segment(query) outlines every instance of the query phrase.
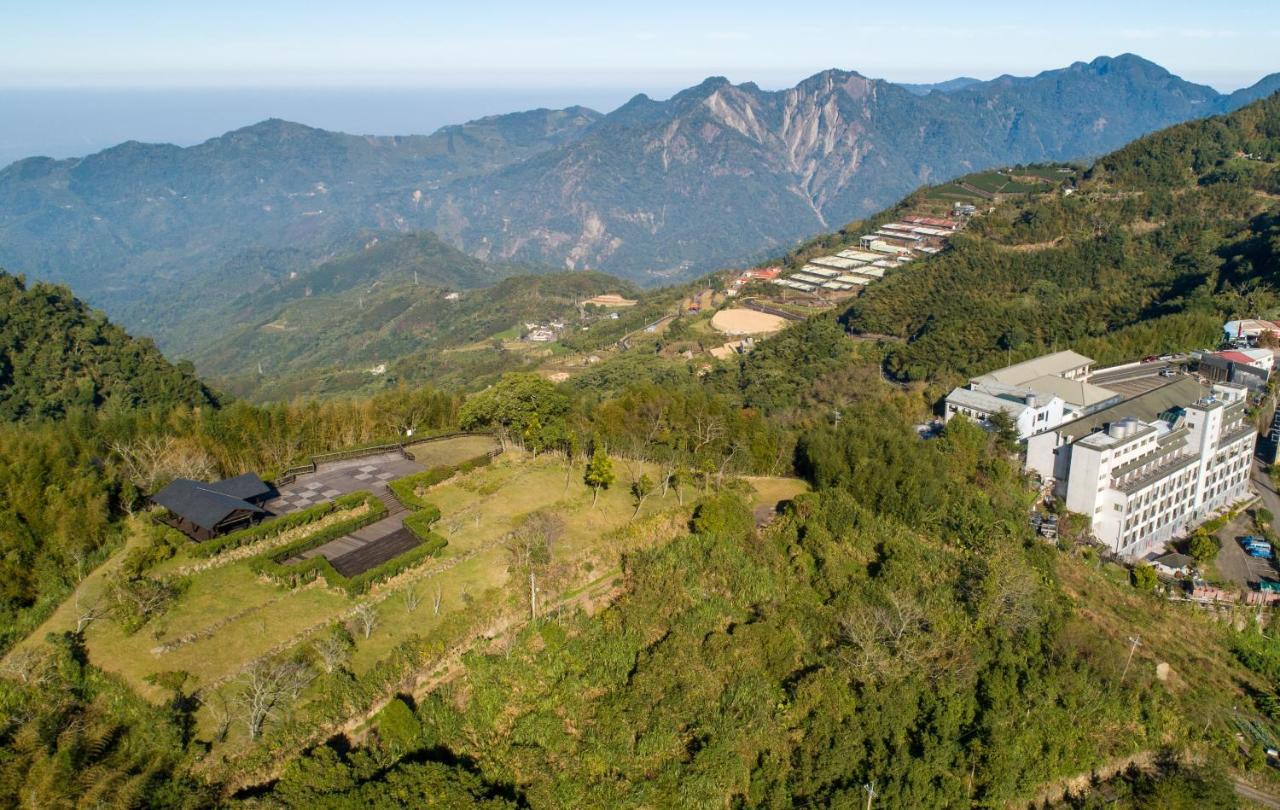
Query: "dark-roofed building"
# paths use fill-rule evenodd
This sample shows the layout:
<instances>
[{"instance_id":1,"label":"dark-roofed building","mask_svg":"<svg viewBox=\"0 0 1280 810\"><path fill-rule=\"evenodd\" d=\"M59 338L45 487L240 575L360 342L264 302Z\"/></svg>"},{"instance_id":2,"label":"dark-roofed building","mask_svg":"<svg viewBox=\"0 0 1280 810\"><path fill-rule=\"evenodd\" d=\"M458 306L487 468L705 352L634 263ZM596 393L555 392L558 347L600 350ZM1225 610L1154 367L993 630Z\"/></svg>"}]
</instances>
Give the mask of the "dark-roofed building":
<instances>
[{"instance_id":1,"label":"dark-roofed building","mask_svg":"<svg viewBox=\"0 0 1280 810\"><path fill-rule=\"evenodd\" d=\"M218 482L204 482L181 478L175 480L151 497L152 502L165 508L172 515L168 522L195 540L206 540L251 524L267 513L261 506L274 491L255 473L248 473Z\"/></svg>"},{"instance_id":2,"label":"dark-roofed building","mask_svg":"<svg viewBox=\"0 0 1280 810\"><path fill-rule=\"evenodd\" d=\"M1196 563L1195 559L1187 555L1175 552L1170 552L1155 558L1151 564L1160 572L1168 576L1183 577L1188 575L1194 567Z\"/></svg>"}]
</instances>

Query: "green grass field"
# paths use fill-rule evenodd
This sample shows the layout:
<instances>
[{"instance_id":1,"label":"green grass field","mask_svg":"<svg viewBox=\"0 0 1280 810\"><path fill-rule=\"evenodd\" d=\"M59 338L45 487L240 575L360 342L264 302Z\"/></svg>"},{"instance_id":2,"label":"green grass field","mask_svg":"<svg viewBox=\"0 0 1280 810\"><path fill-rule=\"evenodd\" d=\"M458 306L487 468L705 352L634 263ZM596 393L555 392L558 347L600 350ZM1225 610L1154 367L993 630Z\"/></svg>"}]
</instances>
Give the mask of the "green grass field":
<instances>
[{"instance_id":1,"label":"green grass field","mask_svg":"<svg viewBox=\"0 0 1280 810\"><path fill-rule=\"evenodd\" d=\"M495 448L498 443L491 437L478 435L457 437L445 440L429 441L407 444L406 448L416 461L428 468L446 465L455 465L484 454Z\"/></svg>"}]
</instances>

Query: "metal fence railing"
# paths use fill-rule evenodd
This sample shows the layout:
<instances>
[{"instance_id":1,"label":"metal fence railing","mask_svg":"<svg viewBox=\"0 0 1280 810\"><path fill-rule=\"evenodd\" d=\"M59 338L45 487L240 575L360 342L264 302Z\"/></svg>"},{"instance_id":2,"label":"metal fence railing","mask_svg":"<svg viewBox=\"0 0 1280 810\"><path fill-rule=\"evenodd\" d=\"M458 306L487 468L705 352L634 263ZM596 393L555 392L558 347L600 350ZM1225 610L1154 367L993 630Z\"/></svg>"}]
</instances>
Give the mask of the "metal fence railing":
<instances>
[{"instance_id":1,"label":"metal fence railing","mask_svg":"<svg viewBox=\"0 0 1280 810\"><path fill-rule=\"evenodd\" d=\"M455 431L451 433L436 435L413 441L408 445L401 443L379 445L321 454L312 456L308 463L287 469L274 481L277 487L294 483L299 475L308 474L316 472L318 465L388 453L397 453L407 460L417 461L410 447L456 438L471 436L493 436L493 434L482 432ZM489 454L492 458L501 453L500 449Z\"/></svg>"}]
</instances>

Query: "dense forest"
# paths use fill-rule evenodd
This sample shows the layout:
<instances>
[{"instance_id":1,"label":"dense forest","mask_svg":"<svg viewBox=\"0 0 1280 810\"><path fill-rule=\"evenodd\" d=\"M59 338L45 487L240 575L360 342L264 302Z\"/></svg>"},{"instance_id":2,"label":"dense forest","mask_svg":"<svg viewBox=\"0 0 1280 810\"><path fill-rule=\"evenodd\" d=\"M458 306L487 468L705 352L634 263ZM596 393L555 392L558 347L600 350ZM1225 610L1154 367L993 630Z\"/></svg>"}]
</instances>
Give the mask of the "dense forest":
<instances>
[{"instance_id":1,"label":"dense forest","mask_svg":"<svg viewBox=\"0 0 1280 810\"><path fill-rule=\"evenodd\" d=\"M625 351L560 385L530 373L508 373L474 394L402 386L372 396L261 407L217 397L154 353L156 384L123 389L133 365L87 364L82 350L53 353L22 397L34 404L0 427L0 642L6 650L29 634L93 567L119 550L145 495L176 476L211 477L255 470L269 477L313 453L458 428L496 432L502 442L583 461L587 480L605 452L655 465L662 484L691 482L691 517L674 540L624 556L616 593L595 611L548 612L463 654L457 673L418 694L391 698L359 732L296 751L302 717L267 727L243 762L279 764L272 777L235 792L195 720L204 693L177 671L155 680L165 699L150 702L90 660L80 627L7 655L0 683L0 802L29 806L203 807L220 805L350 807L772 806L1005 807L1052 801L1048 790L1110 764L1149 754L1153 767L1118 770L1111 794L1123 808L1234 806L1227 774L1263 769L1262 746L1238 735L1241 716L1280 717L1280 654L1273 639L1232 629L1107 577L1097 556L1035 539L1026 518L1035 496L1008 441L957 419L934 441L922 441L911 427L928 406L920 388L884 380L881 363L900 378L942 380L1068 343L1103 358L1213 333L1225 311L1273 306L1276 235L1269 186L1280 124L1280 100L1271 99L1228 117L1176 128L1101 160L1071 196L1016 201L981 219L950 251L885 281L844 315L809 318L701 376L685 362ZM371 707L367 676L414 663L405 657L361 671L339 660L313 686L346 718ZM784 502L773 522L758 519L745 502L746 475L800 475L813 490ZM101 397L59 399L91 366L100 375ZM28 347L43 327L15 316L6 322L13 346ZM844 324L905 338L881 347L847 340ZM55 298L127 347L128 338L59 291ZM294 650L283 659L297 672L317 668L315 649ZM159 536L125 562L140 567L165 544ZM1158 662L1178 674L1158 679ZM36 393L55 391L52 409Z\"/></svg>"},{"instance_id":2,"label":"dense forest","mask_svg":"<svg viewBox=\"0 0 1280 810\"><path fill-rule=\"evenodd\" d=\"M62 417L74 409L106 409L120 413L179 404L194 406L213 404L218 396L193 375L190 366L173 367L148 339L134 339L73 297L67 288L41 283L28 286L23 279L0 271L0 422Z\"/></svg>"}]
</instances>

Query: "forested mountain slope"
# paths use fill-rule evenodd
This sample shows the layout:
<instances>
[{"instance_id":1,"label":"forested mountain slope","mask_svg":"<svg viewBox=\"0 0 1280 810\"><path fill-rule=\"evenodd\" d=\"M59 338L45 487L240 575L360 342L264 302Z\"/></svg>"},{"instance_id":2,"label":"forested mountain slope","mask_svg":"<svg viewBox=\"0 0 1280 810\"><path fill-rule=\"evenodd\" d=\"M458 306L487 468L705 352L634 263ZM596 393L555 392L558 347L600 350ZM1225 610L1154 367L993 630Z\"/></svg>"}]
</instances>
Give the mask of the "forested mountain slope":
<instances>
[{"instance_id":1,"label":"forested mountain slope","mask_svg":"<svg viewBox=\"0 0 1280 810\"><path fill-rule=\"evenodd\" d=\"M1138 57L1124 54L1022 78L1006 77L922 96L895 84L839 70L821 72L792 88L774 91L714 78L662 102L640 96L605 116L580 108L512 114L414 137L357 137L271 120L189 148L129 143L77 160L31 158L0 171L0 261L15 270L66 283L131 326L152 329L163 344L181 325L154 318L157 303L184 291L207 291L210 272L222 288L230 278L219 269L247 251L299 250L310 260L330 257L359 230L434 230L457 247L481 258L599 269L649 283L689 277L774 250L851 218L872 213L918 185L992 165L1083 157L1108 151L1152 129L1243 104L1268 84L1227 96L1181 79Z\"/></svg>"},{"instance_id":2,"label":"forested mountain slope","mask_svg":"<svg viewBox=\"0 0 1280 810\"><path fill-rule=\"evenodd\" d=\"M331 246L346 243L359 229L407 229L432 186L454 178L493 170L578 137L600 114L577 107L563 110L539 110L494 117L445 128L430 136L376 137L335 133L278 120L267 120L189 148L130 142L81 159L30 158L0 171L0 263L41 278L70 283L93 303L126 314L130 326L138 324L136 304L154 304L172 287L207 289L205 275L246 250L294 248L313 258L331 254Z\"/></svg>"},{"instance_id":3,"label":"forested mountain slope","mask_svg":"<svg viewBox=\"0 0 1280 810\"><path fill-rule=\"evenodd\" d=\"M998 361L1017 360L1069 345L1103 361L1217 344L1222 322L1229 317L1270 313L1280 306L1280 216L1280 96L1272 96L1225 116L1183 124L1142 139L1097 161L1070 196L1052 195L1006 202L981 217L940 256L905 267L855 300L844 317L851 330L904 337L908 343L888 347L887 369L904 379L947 378L975 373Z\"/></svg>"},{"instance_id":4,"label":"forested mountain slope","mask_svg":"<svg viewBox=\"0 0 1280 810\"><path fill-rule=\"evenodd\" d=\"M216 402L216 395L194 376L190 366L173 367L148 339L135 339L73 297L66 288L43 283L27 286L23 279L0 271L0 422L65 416L70 410L107 408L118 412L152 408L168 409L176 405L201 405Z\"/></svg>"}]
</instances>

